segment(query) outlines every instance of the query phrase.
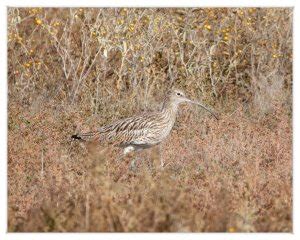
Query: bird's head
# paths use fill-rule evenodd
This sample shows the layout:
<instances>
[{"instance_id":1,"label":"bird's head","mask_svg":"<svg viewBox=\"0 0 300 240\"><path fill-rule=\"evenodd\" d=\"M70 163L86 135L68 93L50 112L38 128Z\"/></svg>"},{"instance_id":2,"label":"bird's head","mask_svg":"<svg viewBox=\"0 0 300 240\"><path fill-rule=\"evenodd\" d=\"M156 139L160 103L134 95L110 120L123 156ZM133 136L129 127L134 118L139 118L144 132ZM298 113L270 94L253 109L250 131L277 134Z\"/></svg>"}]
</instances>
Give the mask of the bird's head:
<instances>
[{"instance_id":1,"label":"bird's head","mask_svg":"<svg viewBox=\"0 0 300 240\"><path fill-rule=\"evenodd\" d=\"M201 103L196 101L194 101L190 99L185 95L184 91L178 89L174 89L168 92L170 93L167 94L167 98L170 103L178 105L178 104L183 103L185 102L194 104L199 106L203 108L207 111L211 113L217 120L218 118L214 112L212 111L207 107Z\"/></svg>"}]
</instances>

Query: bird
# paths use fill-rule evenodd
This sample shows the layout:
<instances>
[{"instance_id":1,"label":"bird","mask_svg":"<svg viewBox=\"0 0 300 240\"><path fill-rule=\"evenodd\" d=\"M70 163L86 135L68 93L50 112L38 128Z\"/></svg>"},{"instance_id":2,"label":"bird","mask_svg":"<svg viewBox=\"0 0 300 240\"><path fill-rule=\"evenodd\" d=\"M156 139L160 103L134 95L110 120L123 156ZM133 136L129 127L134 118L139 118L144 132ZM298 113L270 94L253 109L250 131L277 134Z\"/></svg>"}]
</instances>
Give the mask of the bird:
<instances>
[{"instance_id":1,"label":"bird","mask_svg":"<svg viewBox=\"0 0 300 240\"><path fill-rule=\"evenodd\" d=\"M171 131L175 123L179 106L183 103L188 103L197 105L203 108L211 114L214 118L218 120L218 118L216 114L202 103L194 101L186 97L184 91L177 89L172 89L167 92L161 110L142 114L119 120L110 124L101 127L94 131L80 133L72 135L72 139L90 142L90 141L97 142L105 142L123 148L123 154L125 155L131 152L152 147L159 144L167 138Z\"/></svg>"}]
</instances>

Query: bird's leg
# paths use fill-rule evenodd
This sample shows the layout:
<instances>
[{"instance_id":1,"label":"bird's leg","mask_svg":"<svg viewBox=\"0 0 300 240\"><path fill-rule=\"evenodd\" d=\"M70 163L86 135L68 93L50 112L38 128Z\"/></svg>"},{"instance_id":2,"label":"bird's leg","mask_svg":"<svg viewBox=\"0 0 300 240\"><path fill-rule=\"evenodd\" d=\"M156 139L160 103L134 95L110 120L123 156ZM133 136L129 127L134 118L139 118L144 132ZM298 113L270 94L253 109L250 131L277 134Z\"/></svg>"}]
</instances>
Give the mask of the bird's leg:
<instances>
[{"instance_id":1,"label":"bird's leg","mask_svg":"<svg viewBox=\"0 0 300 240\"><path fill-rule=\"evenodd\" d=\"M164 165L164 161L161 155L163 154L161 154L162 148L161 143L158 147L158 154L160 162L160 167L163 168L165 164Z\"/></svg>"},{"instance_id":2,"label":"bird's leg","mask_svg":"<svg viewBox=\"0 0 300 240\"><path fill-rule=\"evenodd\" d=\"M149 170L152 170L153 168L153 161L154 157L153 153L153 149L149 148L151 149L143 149L143 153L144 153L141 158L142 162L143 160L143 166L145 163Z\"/></svg>"},{"instance_id":3,"label":"bird's leg","mask_svg":"<svg viewBox=\"0 0 300 240\"><path fill-rule=\"evenodd\" d=\"M134 171L135 169L136 171L136 164L139 159L137 158L140 158L140 154L138 153L141 151L138 150L134 152L137 154L135 154L133 159L130 164L130 170Z\"/></svg>"},{"instance_id":4,"label":"bird's leg","mask_svg":"<svg viewBox=\"0 0 300 240\"><path fill-rule=\"evenodd\" d=\"M153 154L146 154L146 161L148 165L148 166L151 170L153 167Z\"/></svg>"},{"instance_id":5,"label":"bird's leg","mask_svg":"<svg viewBox=\"0 0 300 240\"><path fill-rule=\"evenodd\" d=\"M128 145L130 146L128 146L125 148L123 153L125 154L123 155L130 155L128 154L136 150L134 146ZM136 153L133 159L130 164L130 170L135 170L136 168L136 164L137 158Z\"/></svg>"},{"instance_id":6,"label":"bird's leg","mask_svg":"<svg viewBox=\"0 0 300 240\"><path fill-rule=\"evenodd\" d=\"M136 168L136 160L137 162L136 155L132 161L131 160L130 166L130 170L134 171Z\"/></svg>"}]
</instances>

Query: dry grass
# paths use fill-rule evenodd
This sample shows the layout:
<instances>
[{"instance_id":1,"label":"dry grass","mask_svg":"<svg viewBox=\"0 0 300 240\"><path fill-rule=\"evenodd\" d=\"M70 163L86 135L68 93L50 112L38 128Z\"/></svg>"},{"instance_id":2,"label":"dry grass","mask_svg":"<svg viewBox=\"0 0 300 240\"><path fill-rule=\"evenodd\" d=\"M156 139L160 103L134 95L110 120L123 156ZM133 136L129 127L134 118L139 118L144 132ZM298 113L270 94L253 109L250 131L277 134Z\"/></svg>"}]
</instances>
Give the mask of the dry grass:
<instances>
[{"instance_id":1,"label":"dry grass","mask_svg":"<svg viewBox=\"0 0 300 240\"><path fill-rule=\"evenodd\" d=\"M253 8L235 9L231 8L181 9L70 9L8 8L8 84L9 88L8 151L8 225L9 232L38 231L133 231L256 232L292 232L292 95L292 10L287 8ZM172 86L182 88L191 96L213 106L220 114L220 122L194 107L183 106L171 135L163 145L161 153L166 165L164 169L159 168L158 149L154 148L137 154L140 160L136 172L129 169L130 157L122 157L120 150L111 148L99 149L93 153L88 152L86 147L69 139L70 135L80 130L88 129L149 109L156 109L165 91Z\"/></svg>"}]
</instances>

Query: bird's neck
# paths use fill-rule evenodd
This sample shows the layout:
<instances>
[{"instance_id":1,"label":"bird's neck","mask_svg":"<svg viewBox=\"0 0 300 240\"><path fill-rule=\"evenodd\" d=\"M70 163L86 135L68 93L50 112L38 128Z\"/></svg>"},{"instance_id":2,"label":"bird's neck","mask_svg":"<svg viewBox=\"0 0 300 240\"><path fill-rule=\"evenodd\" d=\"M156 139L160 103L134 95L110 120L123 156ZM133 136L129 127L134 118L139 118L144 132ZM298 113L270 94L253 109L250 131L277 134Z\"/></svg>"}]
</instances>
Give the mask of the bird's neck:
<instances>
[{"instance_id":1,"label":"bird's neck","mask_svg":"<svg viewBox=\"0 0 300 240\"><path fill-rule=\"evenodd\" d=\"M170 116L175 118L178 110L178 104L170 101L165 101L163 105L162 112L163 113L168 114Z\"/></svg>"}]
</instances>

